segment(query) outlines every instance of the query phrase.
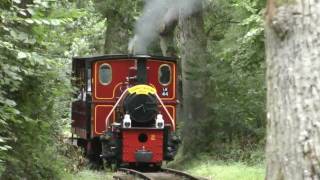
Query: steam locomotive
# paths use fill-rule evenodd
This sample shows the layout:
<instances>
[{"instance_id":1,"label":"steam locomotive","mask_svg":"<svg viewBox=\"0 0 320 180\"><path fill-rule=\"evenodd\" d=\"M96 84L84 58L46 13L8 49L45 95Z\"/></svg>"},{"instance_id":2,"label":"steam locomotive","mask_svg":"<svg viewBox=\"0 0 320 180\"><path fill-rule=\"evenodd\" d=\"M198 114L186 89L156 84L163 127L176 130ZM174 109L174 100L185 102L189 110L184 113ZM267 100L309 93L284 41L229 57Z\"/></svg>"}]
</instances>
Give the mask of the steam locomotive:
<instances>
[{"instance_id":1,"label":"steam locomotive","mask_svg":"<svg viewBox=\"0 0 320 180\"><path fill-rule=\"evenodd\" d=\"M72 136L77 145L83 147L88 157L95 162L101 162L102 160L108 165L114 165L117 167L126 165L160 167L163 161L172 161L178 149L179 139L176 133L176 118L177 96L176 88L177 80L177 64L175 58L170 57L139 55L104 55L106 56L84 57L77 57L73 58L72 66L73 72L73 85L77 87L78 91L72 104Z\"/></svg>"}]
</instances>

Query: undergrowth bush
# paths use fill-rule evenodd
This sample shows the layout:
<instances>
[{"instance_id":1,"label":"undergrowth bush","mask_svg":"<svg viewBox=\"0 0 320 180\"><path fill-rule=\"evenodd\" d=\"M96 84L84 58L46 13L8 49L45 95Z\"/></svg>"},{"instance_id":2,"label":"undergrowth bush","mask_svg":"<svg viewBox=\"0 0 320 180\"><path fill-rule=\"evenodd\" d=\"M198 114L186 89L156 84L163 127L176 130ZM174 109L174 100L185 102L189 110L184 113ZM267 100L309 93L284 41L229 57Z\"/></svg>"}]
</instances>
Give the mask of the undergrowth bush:
<instances>
[{"instance_id":1,"label":"undergrowth bush","mask_svg":"<svg viewBox=\"0 0 320 180\"><path fill-rule=\"evenodd\" d=\"M0 7L0 125L0 179L61 179L66 173L76 171L80 166L77 159L79 155L78 151L61 142L61 135L64 129L70 122L70 103L73 89L70 84L71 64L71 56L78 55L79 52L83 53L94 52L95 48L85 37L100 39L105 22L93 11L93 1L84 1L83 7L79 7L77 2L65 0L41 0L37 1L21 0L0 0ZM97 47L103 47L99 43L94 42Z\"/></svg>"},{"instance_id":2,"label":"undergrowth bush","mask_svg":"<svg viewBox=\"0 0 320 180\"><path fill-rule=\"evenodd\" d=\"M196 154L191 155L183 154L183 151L181 147L174 161L168 164L169 167L180 168L180 169L194 161L205 161L207 160L219 162L230 163L238 162L243 163L247 165L263 164L265 160L264 145L241 146L238 144L233 144L233 145L221 143L210 147L211 151L208 151Z\"/></svg>"},{"instance_id":3,"label":"undergrowth bush","mask_svg":"<svg viewBox=\"0 0 320 180\"><path fill-rule=\"evenodd\" d=\"M64 156L67 160L65 164L65 169L68 173L72 173L73 174L78 172L86 168L88 161L85 157L84 154L83 149L70 143L65 140L61 142L62 145L60 149L59 147L59 153Z\"/></svg>"},{"instance_id":4,"label":"undergrowth bush","mask_svg":"<svg viewBox=\"0 0 320 180\"><path fill-rule=\"evenodd\" d=\"M251 165L246 164L241 162L234 162L214 161L209 159L205 157L198 159L191 162L187 165L183 167L183 170L188 172L196 176L203 177L208 179L229 180L261 180L265 178L265 165L262 163Z\"/></svg>"},{"instance_id":5,"label":"undergrowth bush","mask_svg":"<svg viewBox=\"0 0 320 180\"><path fill-rule=\"evenodd\" d=\"M207 152L206 154L210 156L213 159L227 161L231 161L244 162L250 164L260 163L265 160L264 159L264 146L262 145L255 145L249 146L251 145L245 146L243 147L237 144L231 144L233 145L227 144L218 144L216 145L211 147L211 152Z\"/></svg>"}]
</instances>

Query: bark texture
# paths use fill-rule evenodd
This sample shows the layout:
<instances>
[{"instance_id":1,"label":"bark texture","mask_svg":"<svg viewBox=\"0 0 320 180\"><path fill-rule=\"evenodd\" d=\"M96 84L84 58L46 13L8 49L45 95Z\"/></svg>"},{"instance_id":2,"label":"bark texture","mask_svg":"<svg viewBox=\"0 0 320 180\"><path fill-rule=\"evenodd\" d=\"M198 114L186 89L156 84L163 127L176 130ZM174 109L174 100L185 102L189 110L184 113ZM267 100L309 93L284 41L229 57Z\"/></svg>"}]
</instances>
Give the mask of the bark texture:
<instances>
[{"instance_id":1,"label":"bark texture","mask_svg":"<svg viewBox=\"0 0 320 180\"><path fill-rule=\"evenodd\" d=\"M176 42L174 41L175 39L175 31L178 21L178 15L179 9L176 7L170 7L167 11L163 19L163 22L161 26L160 35L160 46L162 53L163 56L176 56L177 53L176 48ZM170 18L165 18L168 17Z\"/></svg>"},{"instance_id":2,"label":"bark texture","mask_svg":"<svg viewBox=\"0 0 320 180\"><path fill-rule=\"evenodd\" d=\"M267 162L267 170L266 179L273 180L285 180L320 179L320 58L320 1L314 0L300 1L286 3L279 3L268 8L268 12L266 24L267 74L267 144L266 148ZM268 4L273 3L273 0Z\"/></svg>"},{"instance_id":3,"label":"bark texture","mask_svg":"<svg viewBox=\"0 0 320 180\"><path fill-rule=\"evenodd\" d=\"M130 36L129 35L129 31L127 26L124 22L123 24L124 19L118 15L109 15L107 18L106 32L105 35L105 42L104 53L109 54L115 54L128 53L128 44Z\"/></svg>"},{"instance_id":4,"label":"bark texture","mask_svg":"<svg viewBox=\"0 0 320 180\"><path fill-rule=\"evenodd\" d=\"M105 35L104 54L117 54L128 53L128 43L130 38L131 38L133 26L135 21L133 15L132 9L136 9L136 1L116 0L118 1L110 0L94 0L95 8L98 11L106 18L106 28Z\"/></svg>"},{"instance_id":5,"label":"bark texture","mask_svg":"<svg viewBox=\"0 0 320 180\"><path fill-rule=\"evenodd\" d=\"M202 13L201 11L194 14L186 18L183 10L180 10L179 25L178 23L179 33L178 35L181 58L182 80L183 94L182 98L183 124L183 151L186 153L198 151L201 146L201 139L203 138L203 134L200 122L205 119L207 114L206 109L205 97L206 87L206 77L202 74L198 72L205 69L208 60L207 45L204 29L204 25Z\"/></svg>"}]
</instances>

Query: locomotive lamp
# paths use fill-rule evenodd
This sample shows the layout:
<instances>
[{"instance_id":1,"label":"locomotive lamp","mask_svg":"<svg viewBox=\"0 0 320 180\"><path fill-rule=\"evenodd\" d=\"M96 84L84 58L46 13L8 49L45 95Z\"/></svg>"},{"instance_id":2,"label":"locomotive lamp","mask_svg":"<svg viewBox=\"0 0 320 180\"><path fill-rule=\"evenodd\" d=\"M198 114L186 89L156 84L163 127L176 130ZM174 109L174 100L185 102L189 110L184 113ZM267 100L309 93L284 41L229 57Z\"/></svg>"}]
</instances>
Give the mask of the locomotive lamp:
<instances>
[{"instance_id":1,"label":"locomotive lamp","mask_svg":"<svg viewBox=\"0 0 320 180\"><path fill-rule=\"evenodd\" d=\"M156 128L162 128L160 129L164 128L164 124L163 115L162 114L158 114L156 118Z\"/></svg>"},{"instance_id":2,"label":"locomotive lamp","mask_svg":"<svg viewBox=\"0 0 320 180\"><path fill-rule=\"evenodd\" d=\"M123 121L123 124L124 128L131 128L131 119L129 114L125 114Z\"/></svg>"}]
</instances>

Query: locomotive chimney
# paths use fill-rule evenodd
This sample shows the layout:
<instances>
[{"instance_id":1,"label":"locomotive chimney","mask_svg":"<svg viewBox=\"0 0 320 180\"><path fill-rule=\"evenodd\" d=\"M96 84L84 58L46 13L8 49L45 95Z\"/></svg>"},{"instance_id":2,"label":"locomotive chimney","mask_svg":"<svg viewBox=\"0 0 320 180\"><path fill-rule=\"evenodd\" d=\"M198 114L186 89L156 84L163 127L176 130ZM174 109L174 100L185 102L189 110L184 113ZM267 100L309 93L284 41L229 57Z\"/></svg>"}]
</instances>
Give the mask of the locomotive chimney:
<instances>
[{"instance_id":1,"label":"locomotive chimney","mask_svg":"<svg viewBox=\"0 0 320 180\"><path fill-rule=\"evenodd\" d=\"M137 83L140 84L146 84L147 80L147 73L146 62L146 58L138 58L137 61Z\"/></svg>"}]
</instances>

